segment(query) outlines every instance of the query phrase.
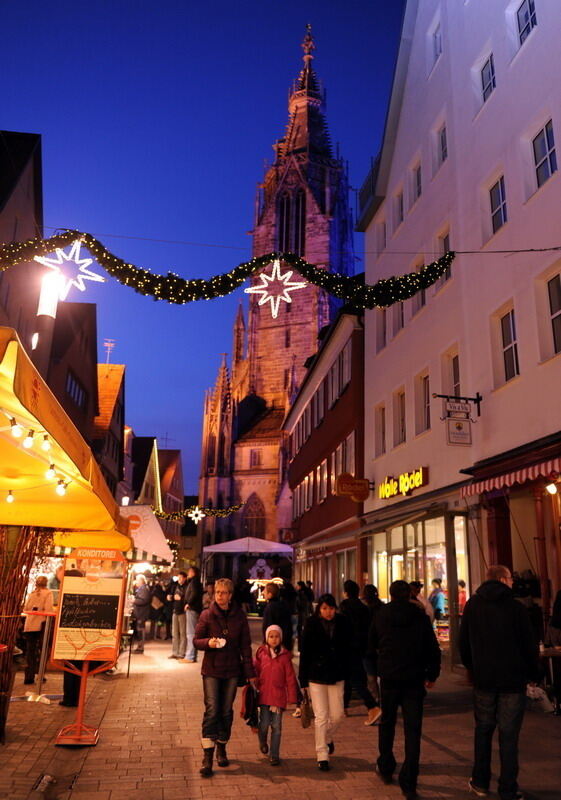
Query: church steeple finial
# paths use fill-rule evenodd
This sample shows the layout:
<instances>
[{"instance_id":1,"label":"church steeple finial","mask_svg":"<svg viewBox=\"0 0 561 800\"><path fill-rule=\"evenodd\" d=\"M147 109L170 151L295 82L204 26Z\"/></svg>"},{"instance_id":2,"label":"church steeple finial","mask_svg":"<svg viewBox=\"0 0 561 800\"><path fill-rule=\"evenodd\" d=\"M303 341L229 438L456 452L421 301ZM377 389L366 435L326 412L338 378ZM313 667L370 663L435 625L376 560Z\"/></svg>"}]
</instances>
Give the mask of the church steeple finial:
<instances>
[{"instance_id":1,"label":"church steeple finial","mask_svg":"<svg viewBox=\"0 0 561 800\"><path fill-rule=\"evenodd\" d=\"M313 58L313 50L315 50L315 44L312 35L312 27L309 22L306 26L306 33L303 41L301 45L304 52L303 58L305 66L308 66Z\"/></svg>"}]
</instances>

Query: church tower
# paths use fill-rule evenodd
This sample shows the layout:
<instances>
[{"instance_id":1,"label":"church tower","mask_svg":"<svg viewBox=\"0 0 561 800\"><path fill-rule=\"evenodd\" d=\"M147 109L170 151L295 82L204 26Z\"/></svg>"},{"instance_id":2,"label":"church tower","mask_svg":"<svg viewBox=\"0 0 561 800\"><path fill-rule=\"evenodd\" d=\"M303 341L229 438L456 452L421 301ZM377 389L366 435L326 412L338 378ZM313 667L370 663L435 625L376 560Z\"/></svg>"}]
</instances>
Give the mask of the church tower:
<instances>
[{"instance_id":1,"label":"church tower","mask_svg":"<svg viewBox=\"0 0 561 800\"><path fill-rule=\"evenodd\" d=\"M280 301L278 315L274 319L269 302L259 305L260 294L250 294L247 321L240 305L234 325L231 371L222 363L215 388L207 397L204 416L202 468L198 502L204 506L243 502L243 509L222 523L221 537L252 536L282 540L284 528L290 524L290 497L284 482L286 458L281 422L303 379L306 359L317 351L318 331L331 320L338 304L317 286L309 284L290 293L291 302ZM312 65L315 46L309 25L303 43L303 66L289 93L288 122L284 137L275 142L273 163L266 168L263 181L258 187L253 235L253 256L274 252L296 253L319 267L349 275L354 272L353 229L348 199L349 190L346 166L333 152L325 118L325 93ZM202 522L203 544L211 544L219 537L215 520L206 517ZM252 277L252 286L262 285L259 274ZM306 282L296 271L289 280ZM269 264L259 273L271 275L273 267ZM281 262L281 274L292 269ZM226 398L226 414L218 411Z\"/></svg>"},{"instance_id":2,"label":"church tower","mask_svg":"<svg viewBox=\"0 0 561 800\"><path fill-rule=\"evenodd\" d=\"M258 256L274 251L296 253L312 263L330 270L352 275L354 264L352 222L348 201L348 183L346 170L341 158L334 157L325 117L325 93L312 65L315 46L309 25L303 43L303 67L289 94L288 121L285 136L274 143L274 159L258 189L255 225L253 231L253 255ZM329 322L335 307L323 290L311 285L291 293L292 303L280 301L277 319L272 318L270 304L258 305L260 295L251 294L248 319L248 387L270 405L284 405L294 364L296 368L296 383L300 384L305 371L304 362L317 348L317 336L320 329ZM290 280L304 280L295 272ZM252 285L260 282L259 276L253 276ZM264 271L270 275L272 269L269 265Z\"/></svg>"}]
</instances>

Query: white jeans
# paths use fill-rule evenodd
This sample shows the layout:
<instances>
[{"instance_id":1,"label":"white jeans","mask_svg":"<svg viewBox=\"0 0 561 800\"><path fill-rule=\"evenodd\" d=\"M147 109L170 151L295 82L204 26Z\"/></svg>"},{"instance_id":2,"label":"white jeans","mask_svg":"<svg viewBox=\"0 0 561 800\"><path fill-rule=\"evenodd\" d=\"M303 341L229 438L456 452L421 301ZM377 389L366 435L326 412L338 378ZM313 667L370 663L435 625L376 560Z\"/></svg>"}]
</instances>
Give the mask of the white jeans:
<instances>
[{"instance_id":1,"label":"white jeans","mask_svg":"<svg viewBox=\"0 0 561 800\"><path fill-rule=\"evenodd\" d=\"M328 760L328 743L333 741L335 731L344 713L344 704L343 700L344 688L344 681L340 681L335 684L326 685L310 682L308 689L315 717L315 741L317 762Z\"/></svg>"}]
</instances>

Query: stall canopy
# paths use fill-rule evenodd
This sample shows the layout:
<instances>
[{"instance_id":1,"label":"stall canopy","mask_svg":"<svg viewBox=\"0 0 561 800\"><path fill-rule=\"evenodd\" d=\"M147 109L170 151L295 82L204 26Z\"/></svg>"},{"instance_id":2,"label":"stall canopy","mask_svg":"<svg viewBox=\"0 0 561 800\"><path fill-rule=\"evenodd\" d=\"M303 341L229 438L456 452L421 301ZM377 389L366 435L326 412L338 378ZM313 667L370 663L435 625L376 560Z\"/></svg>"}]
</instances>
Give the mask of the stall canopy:
<instances>
[{"instance_id":1,"label":"stall canopy","mask_svg":"<svg viewBox=\"0 0 561 800\"><path fill-rule=\"evenodd\" d=\"M207 546L203 548L203 554L207 555L218 554L233 554L246 553L273 554L284 554L290 557L293 553L293 547L285 544L253 537L246 537L244 538L236 539L220 544Z\"/></svg>"},{"instance_id":2,"label":"stall canopy","mask_svg":"<svg viewBox=\"0 0 561 800\"><path fill-rule=\"evenodd\" d=\"M167 542L166 537L150 505L134 505L121 508L120 513L129 519L129 532L134 544L134 549L127 553L129 560L139 561L166 562L170 564L173 562L173 554Z\"/></svg>"},{"instance_id":3,"label":"stall canopy","mask_svg":"<svg viewBox=\"0 0 561 800\"><path fill-rule=\"evenodd\" d=\"M13 329L0 326L0 524L6 525L46 527L56 529L55 544L68 547L82 546L111 547L126 550L132 546L127 535L128 521L119 517L119 509L89 448L30 360Z\"/></svg>"}]
</instances>

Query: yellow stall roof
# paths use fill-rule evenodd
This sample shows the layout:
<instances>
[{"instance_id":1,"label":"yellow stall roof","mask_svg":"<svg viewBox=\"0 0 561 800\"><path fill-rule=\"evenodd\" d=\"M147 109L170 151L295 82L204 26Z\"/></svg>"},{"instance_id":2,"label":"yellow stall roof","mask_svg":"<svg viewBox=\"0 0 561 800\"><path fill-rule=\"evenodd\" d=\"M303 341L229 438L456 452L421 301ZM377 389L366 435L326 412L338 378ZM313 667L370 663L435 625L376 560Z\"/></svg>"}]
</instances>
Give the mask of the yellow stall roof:
<instances>
[{"instance_id":1,"label":"yellow stall roof","mask_svg":"<svg viewBox=\"0 0 561 800\"><path fill-rule=\"evenodd\" d=\"M0 326L0 524L46 527L68 531L56 535L56 543L65 546L97 546L103 537L103 546L127 550L132 546L127 534L128 522L119 516L119 508L110 492L90 449L32 363L13 329ZM31 445L28 449L22 444L29 431L33 431ZM19 426L21 436L13 437L14 425ZM47 471L54 465L54 476ZM51 445L47 451L42 446Z\"/></svg>"}]
</instances>

